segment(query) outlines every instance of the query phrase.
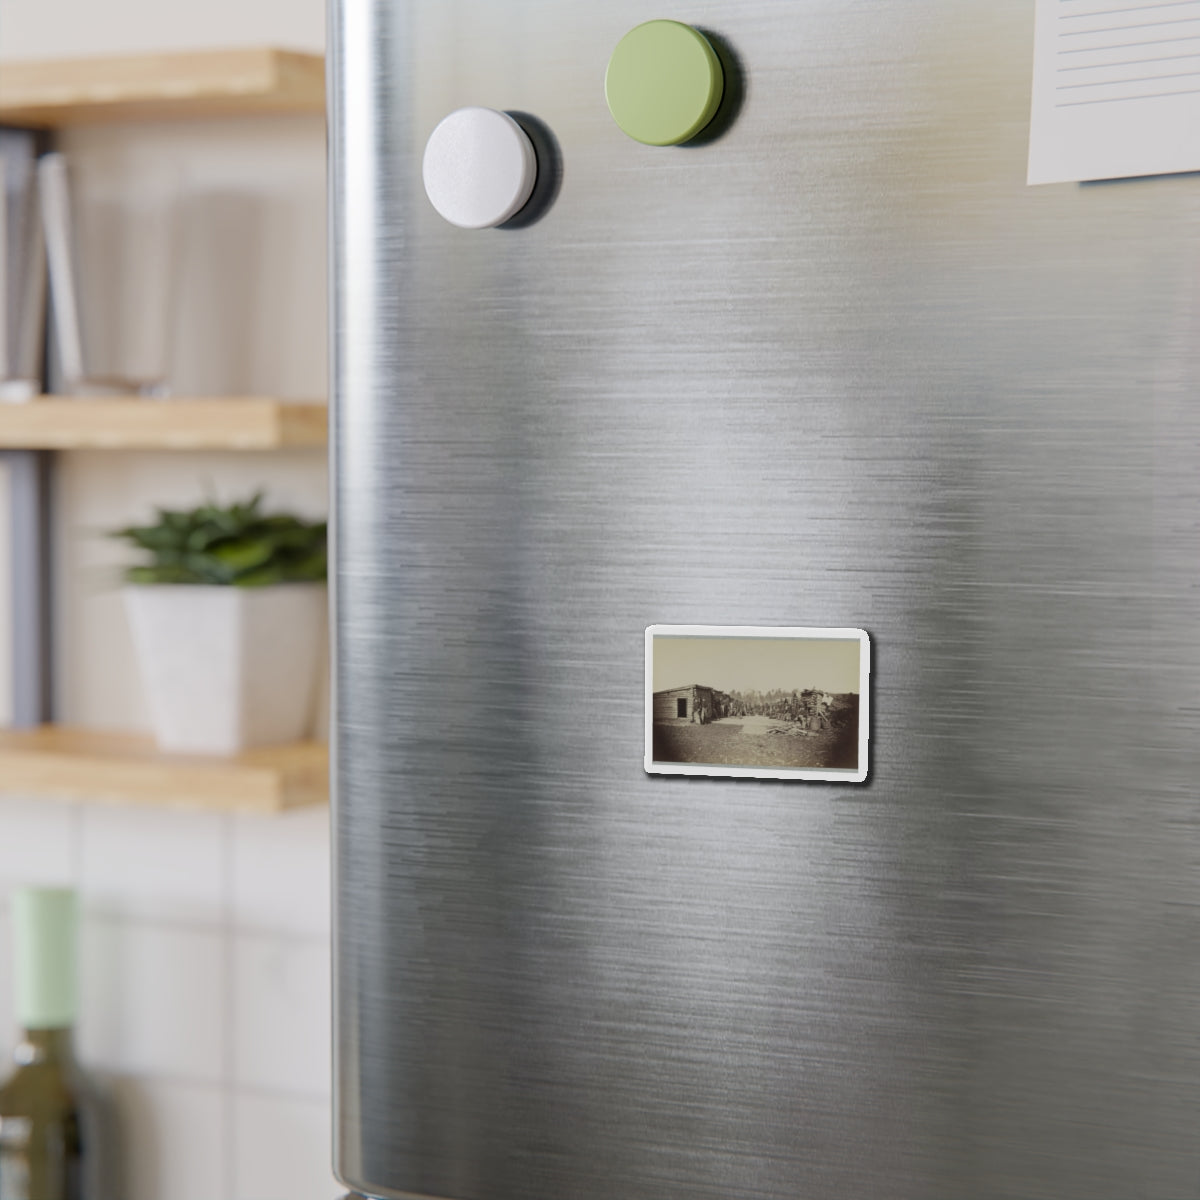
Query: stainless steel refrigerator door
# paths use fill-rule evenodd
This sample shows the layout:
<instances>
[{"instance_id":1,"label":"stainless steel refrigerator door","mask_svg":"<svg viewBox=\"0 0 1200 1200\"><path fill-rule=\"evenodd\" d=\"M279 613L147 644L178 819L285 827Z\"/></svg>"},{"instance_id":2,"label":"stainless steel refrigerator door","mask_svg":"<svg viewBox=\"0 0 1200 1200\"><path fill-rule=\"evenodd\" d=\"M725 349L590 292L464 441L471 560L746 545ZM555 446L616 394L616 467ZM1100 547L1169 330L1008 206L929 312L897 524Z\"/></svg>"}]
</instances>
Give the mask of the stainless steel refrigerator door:
<instances>
[{"instance_id":1,"label":"stainless steel refrigerator door","mask_svg":"<svg viewBox=\"0 0 1200 1200\"><path fill-rule=\"evenodd\" d=\"M1024 186L1033 7L958 0L662 0L334 0L332 18L337 670L336 891L337 1146L340 1177L363 1194L486 1200L1090 1199L1195 1196L1200 1188L1200 811L1200 613L1200 181L1192 176L1094 186ZM643 630L658 623L864 626L874 639L871 780L861 787L653 777L642 772ZM421 149L441 116L468 103L533 114L552 130L562 154L561 192L545 219L523 230L468 232L442 222L421 191ZM604 64L622 34L653 16L682 19L722 36L745 72L741 111L725 135L700 147L653 149L625 138L604 108Z\"/></svg>"}]
</instances>

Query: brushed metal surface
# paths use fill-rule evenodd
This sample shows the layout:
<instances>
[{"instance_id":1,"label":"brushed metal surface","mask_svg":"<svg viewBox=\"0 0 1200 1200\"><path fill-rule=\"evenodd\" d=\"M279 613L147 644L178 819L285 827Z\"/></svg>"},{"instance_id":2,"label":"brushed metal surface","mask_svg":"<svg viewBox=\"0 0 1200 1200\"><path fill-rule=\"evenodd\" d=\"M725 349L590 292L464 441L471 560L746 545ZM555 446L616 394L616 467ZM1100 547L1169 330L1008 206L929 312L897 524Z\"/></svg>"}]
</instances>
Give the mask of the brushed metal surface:
<instances>
[{"instance_id":1,"label":"brushed metal surface","mask_svg":"<svg viewBox=\"0 0 1200 1200\"><path fill-rule=\"evenodd\" d=\"M1200 1192L1200 819L1197 815L1200 365L1200 180L1193 176L1093 186L1024 187L1033 8L971 1L666 0L652 11L632 0L335 0L332 14L337 666L336 959L338 1172L361 1194L485 1200L776 1200L1184 1197ZM643 629L654 623L864 626L874 641L871 778L863 787L650 777L641 770ZM603 104L603 66L621 34L648 17L679 18L721 35L745 68L744 106L726 135L700 148L650 149L623 136ZM533 113L561 145L562 189L546 217L524 230L467 233L441 222L421 193L420 149L439 118L465 103Z\"/></svg>"}]
</instances>

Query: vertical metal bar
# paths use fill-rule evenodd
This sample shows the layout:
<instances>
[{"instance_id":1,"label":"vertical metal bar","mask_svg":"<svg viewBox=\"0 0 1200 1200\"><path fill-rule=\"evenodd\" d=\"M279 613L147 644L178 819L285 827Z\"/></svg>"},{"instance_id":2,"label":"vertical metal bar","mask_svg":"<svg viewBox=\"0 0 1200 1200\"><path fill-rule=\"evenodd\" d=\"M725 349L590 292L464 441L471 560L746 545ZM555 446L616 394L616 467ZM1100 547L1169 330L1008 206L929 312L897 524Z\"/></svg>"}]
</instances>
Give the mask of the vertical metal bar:
<instances>
[{"instance_id":1,"label":"vertical metal bar","mask_svg":"<svg viewBox=\"0 0 1200 1200\"><path fill-rule=\"evenodd\" d=\"M32 450L0 450L0 462L8 468L9 485L12 703L12 725L17 728L37 726L53 719L53 653L51 488L54 457L51 452ZM24 256L26 274L32 270L39 283L33 291L13 297L20 275L0 281L8 291L8 316L21 315L21 329L1 331L18 357L9 359L10 370L19 363L21 372L31 369L25 351L37 348L41 357L41 390L48 390L48 348L39 330L47 313L40 261L44 253L40 219L31 225L5 230L9 265L16 263L15 250ZM34 192L37 157L51 146L47 134L35 131L0 127L0 152L4 156L5 172L14 171L27 181L26 192ZM28 220L34 206L30 203L22 217Z\"/></svg>"},{"instance_id":2,"label":"vertical metal bar","mask_svg":"<svg viewBox=\"0 0 1200 1200\"><path fill-rule=\"evenodd\" d=\"M52 675L51 500L52 453L44 451L14 450L0 453L0 457L8 467L10 482L10 547L13 699L13 727L28 728L48 722L52 716Z\"/></svg>"},{"instance_id":3,"label":"vertical metal bar","mask_svg":"<svg viewBox=\"0 0 1200 1200\"><path fill-rule=\"evenodd\" d=\"M9 281L15 270L10 266L8 200L8 172L5 158L0 154L0 381L8 380L13 373L9 360L10 323L8 315L9 299Z\"/></svg>"}]
</instances>

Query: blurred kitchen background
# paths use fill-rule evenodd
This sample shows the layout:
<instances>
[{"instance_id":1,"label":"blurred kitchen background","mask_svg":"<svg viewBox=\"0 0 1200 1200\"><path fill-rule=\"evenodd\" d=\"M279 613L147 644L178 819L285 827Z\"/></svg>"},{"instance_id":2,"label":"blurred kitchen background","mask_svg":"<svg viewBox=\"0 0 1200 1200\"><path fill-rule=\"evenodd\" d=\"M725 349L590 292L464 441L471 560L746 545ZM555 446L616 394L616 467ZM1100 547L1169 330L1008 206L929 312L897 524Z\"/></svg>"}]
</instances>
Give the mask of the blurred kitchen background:
<instances>
[{"instance_id":1,"label":"blurred kitchen background","mask_svg":"<svg viewBox=\"0 0 1200 1200\"><path fill-rule=\"evenodd\" d=\"M16 1033L11 1009L9 893L19 883L71 884L79 888L84 912L79 1057L112 1091L120 1121L126 1200L325 1200L340 1194L330 1172L328 809L321 804L270 817L102 803L70 803L7 792L0 769L0 1048L6 1060ZM253 395L318 399L326 396L324 120L314 114L123 122L64 128L55 145L76 162L120 173L128 181L159 176L165 163L180 172L179 293L170 336L170 385L177 395ZM326 467L321 448L266 453L73 451L59 454L55 495L56 717L64 723L101 729L146 730L149 724L115 569L130 561L129 550L100 532L147 519L154 505L189 507L212 495L228 501L264 488L271 505L317 518L326 512ZM0 69L17 60L201 49L270 46L320 53L324 42L324 0L221 0L176 4L145 0L6 0L0 19ZM0 579L0 725L10 716L8 579ZM7 480L0 470L0 570L8 570Z\"/></svg>"}]
</instances>

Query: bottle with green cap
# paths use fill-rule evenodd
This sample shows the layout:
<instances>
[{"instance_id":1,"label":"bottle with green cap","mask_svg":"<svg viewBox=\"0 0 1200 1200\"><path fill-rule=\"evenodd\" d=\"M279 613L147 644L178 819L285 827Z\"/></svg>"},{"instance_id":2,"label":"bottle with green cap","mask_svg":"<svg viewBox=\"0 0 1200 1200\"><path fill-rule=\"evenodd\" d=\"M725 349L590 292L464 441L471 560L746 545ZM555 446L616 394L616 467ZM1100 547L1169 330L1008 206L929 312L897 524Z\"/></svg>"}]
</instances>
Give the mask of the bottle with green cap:
<instances>
[{"instance_id":1,"label":"bottle with green cap","mask_svg":"<svg viewBox=\"0 0 1200 1200\"><path fill-rule=\"evenodd\" d=\"M27 888L13 893L12 907L15 960L16 1015L21 1031L15 1053L15 1070L0 1089L0 1200L96 1200L84 1082L74 1061L72 1031L76 1014L76 897L71 889Z\"/></svg>"}]
</instances>

